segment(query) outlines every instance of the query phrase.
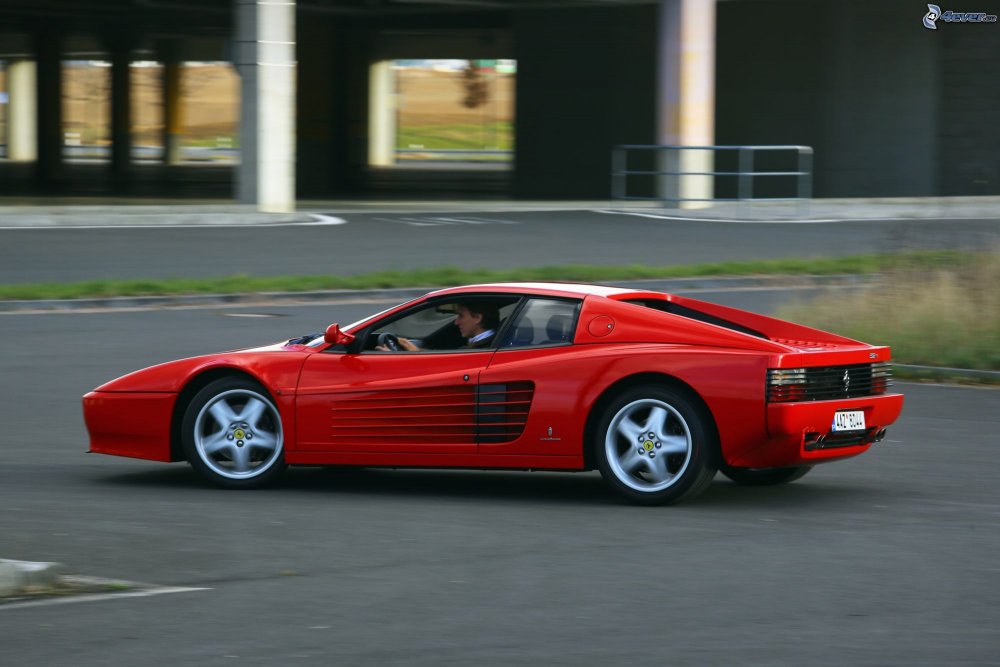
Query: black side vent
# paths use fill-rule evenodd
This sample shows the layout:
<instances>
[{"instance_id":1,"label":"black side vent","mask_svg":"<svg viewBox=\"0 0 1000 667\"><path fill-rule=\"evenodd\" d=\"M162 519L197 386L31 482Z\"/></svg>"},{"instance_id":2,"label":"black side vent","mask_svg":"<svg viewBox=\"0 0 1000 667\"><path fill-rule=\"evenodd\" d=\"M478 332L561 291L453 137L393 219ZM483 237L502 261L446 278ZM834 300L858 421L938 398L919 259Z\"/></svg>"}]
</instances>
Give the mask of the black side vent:
<instances>
[{"instance_id":1,"label":"black side vent","mask_svg":"<svg viewBox=\"0 0 1000 667\"><path fill-rule=\"evenodd\" d=\"M533 382L524 381L499 384L479 385L477 405L477 441L481 443L499 443L510 442L520 437L526 424L534 389Z\"/></svg>"}]
</instances>

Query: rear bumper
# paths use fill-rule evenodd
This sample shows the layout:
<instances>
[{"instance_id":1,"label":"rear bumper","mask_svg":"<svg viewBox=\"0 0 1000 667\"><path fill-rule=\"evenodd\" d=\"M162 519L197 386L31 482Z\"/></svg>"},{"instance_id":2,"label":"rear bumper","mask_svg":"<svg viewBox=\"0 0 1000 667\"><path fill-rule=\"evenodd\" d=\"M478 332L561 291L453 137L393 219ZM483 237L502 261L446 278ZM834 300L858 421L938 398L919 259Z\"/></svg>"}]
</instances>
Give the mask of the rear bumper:
<instances>
[{"instance_id":1,"label":"rear bumper","mask_svg":"<svg viewBox=\"0 0 1000 667\"><path fill-rule=\"evenodd\" d=\"M831 401L818 401L795 403L772 403L767 405L767 428L770 438L762 446L746 453L730 465L746 467L781 467L814 464L851 457L864 452L884 434L886 428L895 422L901 412L904 398L901 394L881 395ZM860 410L865 412L865 432L840 434L830 433L835 413L844 410Z\"/></svg>"},{"instance_id":2,"label":"rear bumper","mask_svg":"<svg viewBox=\"0 0 1000 667\"><path fill-rule=\"evenodd\" d=\"M171 417L177 394L169 393L126 393L93 391L83 396L83 408L84 418L90 438L90 452L167 462L171 461Z\"/></svg>"}]
</instances>

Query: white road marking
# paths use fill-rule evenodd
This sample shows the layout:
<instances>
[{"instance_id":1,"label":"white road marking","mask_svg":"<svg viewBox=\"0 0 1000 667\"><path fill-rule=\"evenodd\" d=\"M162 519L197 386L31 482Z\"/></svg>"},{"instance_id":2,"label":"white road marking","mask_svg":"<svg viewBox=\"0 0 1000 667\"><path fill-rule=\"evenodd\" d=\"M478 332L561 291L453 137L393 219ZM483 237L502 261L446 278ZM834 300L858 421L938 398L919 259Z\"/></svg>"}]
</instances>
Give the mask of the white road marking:
<instances>
[{"instance_id":1,"label":"white road marking","mask_svg":"<svg viewBox=\"0 0 1000 667\"><path fill-rule=\"evenodd\" d=\"M420 227L458 225L518 224L516 221L468 216L458 217L428 216L420 217L378 217L373 219L381 221Z\"/></svg>"},{"instance_id":2,"label":"white road marking","mask_svg":"<svg viewBox=\"0 0 1000 667\"><path fill-rule=\"evenodd\" d=\"M375 220L395 223L400 224L405 224L413 226L437 226L436 223L421 221L420 219L406 218L395 219L393 218L374 218Z\"/></svg>"},{"instance_id":3,"label":"white road marking","mask_svg":"<svg viewBox=\"0 0 1000 667\"><path fill-rule=\"evenodd\" d=\"M303 225L308 225L312 224L319 225L340 225L347 224L347 221L341 218L317 213L308 214L316 220L312 223L292 223L290 224Z\"/></svg>"},{"instance_id":4,"label":"white road marking","mask_svg":"<svg viewBox=\"0 0 1000 667\"><path fill-rule=\"evenodd\" d=\"M174 587L165 587L146 590L112 593L87 594L83 595L29 600L0 604L0 611L38 607L53 606L115 599L148 597L160 595L195 592L213 590L210 588Z\"/></svg>"},{"instance_id":5,"label":"white road marking","mask_svg":"<svg viewBox=\"0 0 1000 667\"><path fill-rule=\"evenodd\" d=\"M499 220L487 218L478 218L472 217L454 218L436 217L431 220L441 221L447 223L457 223L478 225L485 224L519 224L515 221L507 220Z\"/></svg>"},{"instance_id":6,"label":"white road marking","mask_svg":"<svg viewBox=\"0 0 1000 667\"><path fill-rule=\"evenodd\" d=\"M209 229L230 228L237 229L271 227L312 226L330 226L347 224L346 220L337 217L314 213L310 213L311 221L252 223L176 223L160 224L156 223L136 224L71 225L40 225L18 226L0 226L0 230L63 230L128 229Z\"/></svg>"},{"instance_id":7,"label":"white road marking","mask_svg":"<svg viewBox=\"0 0 1000 667\"><path fill-rule=\"evenodd\" d=\"M861 222L937 222L943 219L966 222L975 221L996 221L996 218L978 216L970 217L941 217L890 217L836 218L773 219L760 219L752 220L737 218L716 218L660 214L608 209L599 211L595 209L590 212L603 214L631 216L674 221L695 222L714 222L744 224L819 224Z\"/></svg>"},{"instance_id":8,"label":"white road marking","mask_svg":"<svg viewBox=\"0 0 1000 667\"><path fill-rule=\"evenodd\" d=\"M789 223L808 224L843 222L838 219L810 219L764 220L749 220L733 218L715 218L660 214L610 210L598 210L594 213L630 216L673 221L696 222L714 222L748 224L785 224Z\"/></svg>"}]
</instances>

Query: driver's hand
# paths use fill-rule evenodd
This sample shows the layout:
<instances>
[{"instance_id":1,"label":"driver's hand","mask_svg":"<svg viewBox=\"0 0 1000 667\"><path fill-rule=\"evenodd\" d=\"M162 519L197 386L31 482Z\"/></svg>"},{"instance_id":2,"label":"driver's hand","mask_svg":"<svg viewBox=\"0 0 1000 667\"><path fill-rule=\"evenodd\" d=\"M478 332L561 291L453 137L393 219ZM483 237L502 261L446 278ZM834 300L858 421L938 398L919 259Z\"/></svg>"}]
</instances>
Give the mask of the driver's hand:
<instances>
[{"instance_id":1,"label":"driver's hand","mask_svg":"<svg viewBox=\"0 0 1000 667\"><path fill-rule=\"evenodd\" d=\"M406 338L399 337L398 340L401 350L410 351L418 351L419 349L413 342ZM374 349L378 351L394 351L385 345L377 345Z\"/></svg>"}]
</instances>

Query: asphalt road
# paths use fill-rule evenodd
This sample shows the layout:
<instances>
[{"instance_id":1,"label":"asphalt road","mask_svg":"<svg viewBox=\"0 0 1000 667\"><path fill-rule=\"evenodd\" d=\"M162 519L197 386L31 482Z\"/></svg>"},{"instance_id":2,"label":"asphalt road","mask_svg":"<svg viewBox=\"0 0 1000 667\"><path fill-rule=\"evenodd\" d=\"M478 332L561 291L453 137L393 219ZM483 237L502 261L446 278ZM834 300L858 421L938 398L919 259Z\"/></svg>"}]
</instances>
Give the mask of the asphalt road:
<instances>
[{"instance_id":1,"label":"asphalt road","mask_svg":"<svg viewBox=\"0 0 1000 667\"><path fill-rule=\"evenodd\" d=\"M601 265L677 265L736 260L854 255L925 248L986 248L1000 243L1000 229L995 220L876 220L799 224L661 220L593 211L495 212L491 213L343 214L347 224L322 226L101 229L45 228L0 230L0 284L77 281L99 279L211 277L238 275L265 276L332 274L351 275L394 269L401 270L453 266L466 269L531 267L577 263Z\"/></svg>"},{"instance_id":2,"label":"asphalt road","mask_svg":"<svg viewBox=\"0 0 1000 667\"><path fill-rule=\"evenodd\" d=\"M379 470L340 475L317 469L291 469L276 488L259 492L225 492L206 487L188 467L88 455L78 397L114 375L168 359L275 340L354 319L383 306L376 304L0 316L0 367L4 388L0 413L0 556L62 561L79 573L208 590L157 596L27 607L0 605L0 663L14 665L274 665L471 664L540 665L979 665L1000 664L999 465L995 452L1000 417L996 390L903 384L908 399L903 417L884 443L860 458L820 467L798 482L781 488L742 488L719 477L699 500L671 508L638 508L621 503L594 474ZM785 297L779 292L700 296L767 309Z\"/></svg>"}]
</instances>

